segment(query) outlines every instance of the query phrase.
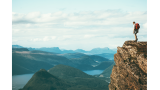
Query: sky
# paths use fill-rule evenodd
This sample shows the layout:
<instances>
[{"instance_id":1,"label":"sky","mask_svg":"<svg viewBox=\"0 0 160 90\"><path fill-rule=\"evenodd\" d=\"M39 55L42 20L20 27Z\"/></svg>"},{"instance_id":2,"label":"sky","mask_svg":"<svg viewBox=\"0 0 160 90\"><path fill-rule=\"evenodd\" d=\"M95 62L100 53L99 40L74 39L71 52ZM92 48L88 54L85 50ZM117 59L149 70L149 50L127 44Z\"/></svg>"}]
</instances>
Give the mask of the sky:
<instances>
[{"instance_id":1,"label":"sky","mask_svg":"<svg viewBox=\"0 0 160 90\"><path fill-rule=\"evenodd\" d=\"M133 32L133 26L132 22L134 21L140 24L140 29L137 35L139 41L147 41L147 0L12 0L12 45L20 45L26 47L40 48L41 47L58 47L61 49L73 50L78 49L90 50L94 48L102 48L107 47L114 50L118 46L122 46L125 41L130 40L134 40L135 38Z\"/></svg>"}]
</instances>

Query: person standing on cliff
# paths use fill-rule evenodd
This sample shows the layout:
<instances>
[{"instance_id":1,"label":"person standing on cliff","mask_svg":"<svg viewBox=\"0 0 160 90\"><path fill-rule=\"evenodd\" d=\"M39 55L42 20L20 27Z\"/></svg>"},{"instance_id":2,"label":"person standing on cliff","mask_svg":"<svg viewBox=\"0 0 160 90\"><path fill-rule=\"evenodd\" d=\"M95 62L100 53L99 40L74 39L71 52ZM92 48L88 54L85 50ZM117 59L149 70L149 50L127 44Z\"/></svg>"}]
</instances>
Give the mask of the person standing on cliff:
<instances>
[{"instance_id":1,"label":"person standing on cliff","mask_svg":"<svg viewBox=\"0 0 160 90\"><path fill-rule=\"evenodd\" d=\"M138 40L137 35L137 34L139 31L140 26L137 22L136 24L134 20L133 25L134 27L133 31L134 36L135 34L135 41L137 41Z\"/></svg>"}]
</instances>

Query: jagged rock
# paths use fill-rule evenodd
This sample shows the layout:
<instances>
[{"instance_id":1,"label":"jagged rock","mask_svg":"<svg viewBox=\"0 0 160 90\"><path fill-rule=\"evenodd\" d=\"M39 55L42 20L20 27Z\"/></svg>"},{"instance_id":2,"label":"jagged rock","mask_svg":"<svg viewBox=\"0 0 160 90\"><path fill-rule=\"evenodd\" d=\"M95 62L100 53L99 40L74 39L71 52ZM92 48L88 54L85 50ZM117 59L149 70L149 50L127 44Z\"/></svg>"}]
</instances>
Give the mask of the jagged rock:
<instances>
[{"instance_id":1,"label":"jagged rock","mask_svg":"<svg viewBox=\"0 0 160 90\"><path fill-rule=\"evenodd\" d=\"M114 58L116 65L115 64L112 70L112 73L110 77L111 80L109 86L109 90L147 90L147 42L139 42L129 41L125 41L125 42L122 47L118 47L117 49L117 53L114 56Z\"/></svg>"}]
</instances>

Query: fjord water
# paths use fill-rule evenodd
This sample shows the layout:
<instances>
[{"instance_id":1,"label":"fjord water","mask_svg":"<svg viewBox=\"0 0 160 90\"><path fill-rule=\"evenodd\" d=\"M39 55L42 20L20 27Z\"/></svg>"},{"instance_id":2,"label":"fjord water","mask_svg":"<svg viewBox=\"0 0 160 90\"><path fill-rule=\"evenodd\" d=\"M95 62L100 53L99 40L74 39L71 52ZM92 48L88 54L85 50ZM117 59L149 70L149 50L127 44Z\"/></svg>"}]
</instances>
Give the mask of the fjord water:
<instances>
[{"instance_id":1,"label":"fjord water","mask_svg":"<svg viewBox=\"0 0 160 90\"><path fill-rule=\"evenodd\" d=\"M16 75L12 76L12 90L17 90L24 87L25 85L31 78L34 74L24 74L22 75ZM85 72L87 74L91 75L95 75L100 74L105 70L91 70L87 71L82 71Z\"/></svg>"},{"instance_id":2,"label":"fjord water","mask_svg":"<svg viewBox=\"0 0 160 90\"><path fill-rule=\"evenodd\" d=\"M16 75L12 76L12 90L17 90L24 87L24 86L31 78L34 74L24 74L22 75Z\"/></svg>"},{"instance_id":3,"label":"fjord water","mask_svg":"<svg viewBox=\"0 0 160 90\"><path fill-rule=\"evenodd\" d=\"M91 70L87 71L82 71L85 72L87 74L91 75L95 75L100 74L105 70Z\"/></svg>"}]
</instances>

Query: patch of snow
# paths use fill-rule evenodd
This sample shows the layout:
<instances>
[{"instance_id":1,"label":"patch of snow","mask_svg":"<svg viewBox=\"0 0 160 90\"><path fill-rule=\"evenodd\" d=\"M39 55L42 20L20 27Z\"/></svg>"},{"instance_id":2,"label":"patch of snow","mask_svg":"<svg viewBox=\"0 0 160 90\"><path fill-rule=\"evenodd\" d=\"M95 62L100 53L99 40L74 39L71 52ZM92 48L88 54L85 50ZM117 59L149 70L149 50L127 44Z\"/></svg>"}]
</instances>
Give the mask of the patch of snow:
<instances>
[{"instance_id":1,"label":"patch of snow","mask_svg":"<svg viewBox=\"0 0 160 90\"><path fill-rule=\"evenodd\" d=\"M101 77L105 77L102 75L98 76Z\"/></svg>"}]
</instances>

